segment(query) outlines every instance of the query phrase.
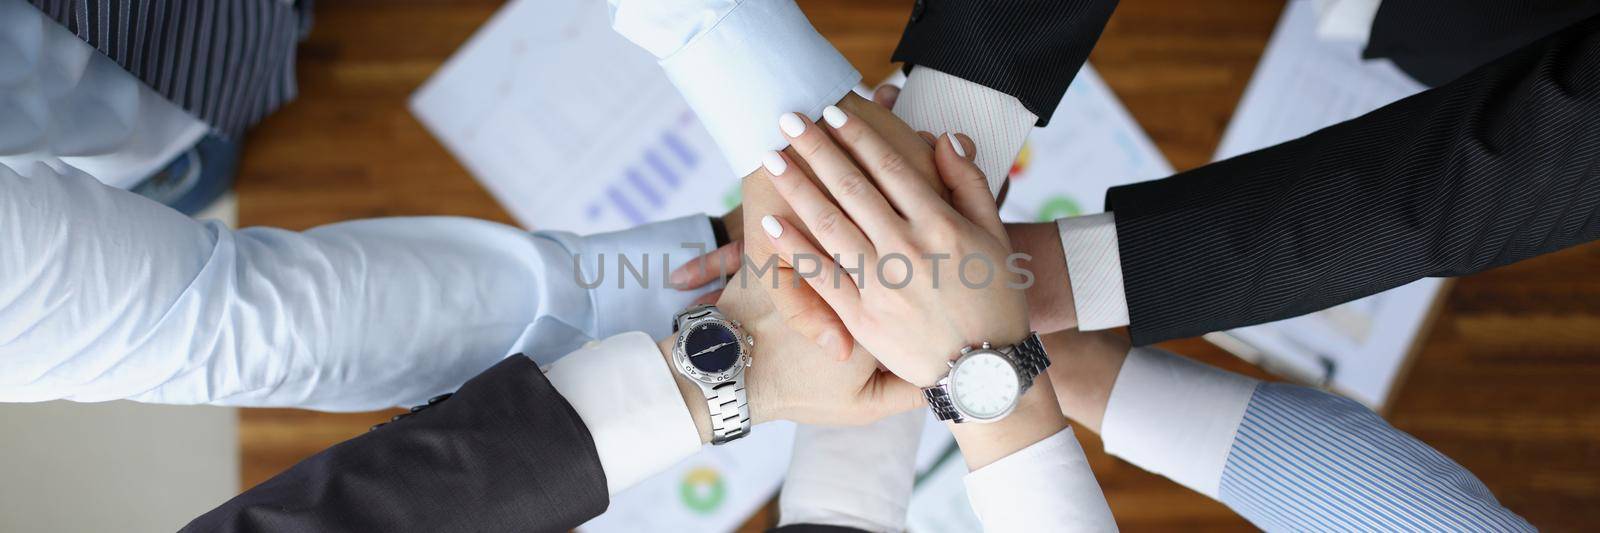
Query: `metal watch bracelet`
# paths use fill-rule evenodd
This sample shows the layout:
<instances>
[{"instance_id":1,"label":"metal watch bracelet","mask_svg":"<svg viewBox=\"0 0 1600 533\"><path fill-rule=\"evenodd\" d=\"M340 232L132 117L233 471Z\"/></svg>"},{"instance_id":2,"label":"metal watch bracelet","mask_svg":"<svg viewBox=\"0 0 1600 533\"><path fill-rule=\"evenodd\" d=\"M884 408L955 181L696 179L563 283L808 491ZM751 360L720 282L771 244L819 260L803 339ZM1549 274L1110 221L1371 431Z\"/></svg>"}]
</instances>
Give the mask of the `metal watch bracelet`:
<instances>
[{"instance_id":1,"label":"metal watch bracelet","mask_svg":"<svg viewBox=\"0 0 1600 533\"><path fill-rule=\"evenodd\" d=\"M745 376L743 371L731 381L712 386L695 380L707 400L711 431L711 444L720 445L746 436L750 433L752 426L745 382ZM674 318L673 331L678 334L685 322L711 315L717 312L712 304L700 304L681 311Z\"/></svg>"},{"instance_id":2,"label":"metal watch bracelet","mask_svg":"<svg viewBox=\"0 0 1600 533\"><path fill-rule=\"evenodd\" d=\"M1050 360L1036 332L1031 333L1016 345L993 349L1011 359L1023 379L1023 383L1018 393L1019 398L1030 389L1036 377L1050 366ZM948 383L942 383L922 389L925 399L938 420L960 423L966 421L949 393Z\"/></svg>"}]
</instances>

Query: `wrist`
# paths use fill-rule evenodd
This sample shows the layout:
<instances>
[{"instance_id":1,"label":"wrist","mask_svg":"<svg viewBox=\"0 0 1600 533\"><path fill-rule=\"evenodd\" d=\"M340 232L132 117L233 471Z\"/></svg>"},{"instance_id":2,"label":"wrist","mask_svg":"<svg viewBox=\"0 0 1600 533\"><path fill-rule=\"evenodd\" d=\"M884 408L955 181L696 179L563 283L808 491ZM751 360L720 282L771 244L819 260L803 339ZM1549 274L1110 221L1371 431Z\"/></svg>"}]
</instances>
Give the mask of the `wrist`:
<instances>
[{"instance_id":1,"label":"wrist","mask_svg":"<svg viewBox=\"0 0 1600 533\"><path fill-rule=\"evenodd\" d=\"M658 341L657 345L662 355L663 359L675 381L681 397L694 423L702 445L711 442L711 432L709 412L709 408L704 394L698 385L677 371L672 356L677 335L675 334Z\"/></svg>"},{"instance_id":2,"label":"wrist","mask_svg":"<svg viewBox=\"0 0 1600 533\"><path fill-rule=\"evenodd\" d=\"M1033 328L1041 332L1051 332L1074 328L1077 324L1076 310L1067 263L1057 224L1053 222L1041 223L1013 223L1004 225L1014 250L1030 257L1026 268L1035 275L1032 285L1027 289L1028 315Z\"/></svg>"},{"instance_id":3,"label":"wrist","mask_svg":"<svg viewBox=\"0 0 1600 533\"><path fill-rule=\"evenodd\" d=\"M1015 410L1003 419L992 423L947 423L970 470L976 470L1051 436L1067 427L1067 421L1061 412L1048 374L1041 374L1036 379L1032 387L1021 397Z\"/></svg>"},{"instance_id":4,"label":"wrist","mask_svg":"<svg viewBox=\"0 0 1600 533\"><path fill-rule=\"evenodd\" d=\"M1109 399L1130 349L1130 342L1123 335L1110 331L1085 332L1063 331L1042 338L1047 353L1051 354L1052 364L1048 370L1061 411L1076 424L1096 433L1100 433Z\"/></svg>"}]
</instances>

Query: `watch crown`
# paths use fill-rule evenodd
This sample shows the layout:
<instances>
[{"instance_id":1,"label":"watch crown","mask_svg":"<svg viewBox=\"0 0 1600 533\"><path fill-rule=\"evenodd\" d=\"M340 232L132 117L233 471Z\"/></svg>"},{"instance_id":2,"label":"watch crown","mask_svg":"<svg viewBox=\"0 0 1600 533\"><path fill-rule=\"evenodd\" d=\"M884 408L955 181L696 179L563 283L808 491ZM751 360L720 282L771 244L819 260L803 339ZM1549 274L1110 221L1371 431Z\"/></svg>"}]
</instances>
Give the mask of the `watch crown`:
<instances>
[{"instance_id":1,"label":"watch crown","mask_svg":"<svg viewBox=\"0 0 1600 533\"><path fill-rule=\"evenodd\" d=\"M985 341L981 343L981 348L985 350L988 350L992 349L991 343L987 341Z\"/></svg>"},{"instance_id":2,"label":"watch crown","mask_svg":"<svg viewBox=\"0 0 1600 533\"><path fill-rule=\"evenodd\" d=\"M748 345L753 346L756 344L755 338L753 337L748 337L746 338Z\"/></svg>"},{"instance_id":3,"label":"watch crown","mask_svg":"<svg viewBox=\"0 0 1600 533\"><path fill-rule=\"evenodd\" d=\"M947 367L948 367L953 369L955 365L955 360L948 360L947 362L946 360Z\"/></svg>"},{"instance_id":4,"label":"watch crown","mask_svg":"<svg viewBox=\"0 0 1600 533\"><path fill-rule=\"evenodd\" d=\"M959 354L964 355L970 352L973 348L970 346L965 346L960 349Z\"/></svg>"}]
</instances>

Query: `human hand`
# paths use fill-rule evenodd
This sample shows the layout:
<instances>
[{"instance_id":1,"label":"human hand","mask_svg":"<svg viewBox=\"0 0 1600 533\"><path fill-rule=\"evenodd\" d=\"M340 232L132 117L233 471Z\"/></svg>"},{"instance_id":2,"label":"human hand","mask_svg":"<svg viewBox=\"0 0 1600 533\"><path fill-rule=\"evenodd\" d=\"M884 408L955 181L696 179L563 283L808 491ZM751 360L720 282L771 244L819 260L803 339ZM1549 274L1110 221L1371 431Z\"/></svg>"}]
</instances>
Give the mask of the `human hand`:
<instances>
[{"instance_id":1,"label":"human hand","mask_svg":"<svg viewBox=\"0 0 1600 533\"><path fill-rule=\"evenodd\" d=\"M1014 282L1010 244L983 174L966 154L976 153L969 138L941 136L930 159L924 151L897 149L872 127L837 107L824 112L830 127L826 130L799 115L786 115L780 123L803 164L824 183L833 201L801 172L774 172L777 190L814 234L820 249L781 216L765 216L760 223L791 268L808 262L821 267L803 278L838 315L852 336L892 371L920 387L932 385L948 372L947 363L963 348L987 341L1002 346L1021 341L1028 332L1027 307L1022 284ZM938 178L952 191L949 204L925 184ZM929 162L937 162L937 171L929 174Z\"/></svg>"},{"instance_id":2,"label":"human hand","mask_svg":"<svg viewBox=\"0 0 1600 533\"><path fill-rule=\"evenodd\" d=\"M734 238L733 219L740 210L749 213L793 214L771 184L771 163L746 176L741 194L745 202L722 218L729 227L730 242L685 264L669 275L670 285L681 290L695 290L737 272L743 258L749 258L758 268L774 257L773 245L765 240L750 243L742 242L742 232ZM849 332L834 313L811 288L795 279L794 270L778 264L770 274L763 274L762 285L767 285L774 307L789 318L789 325L820 346L834 359L847 360L854 348ZM914 148L919 139L931 146L931 138L918 138L910 128L890 112L899 96L899 86L885 85L875 90L870 102L853 93L848 94L837 104L879 129L899 147ZM715 291L696 299L696 303L712 303L718 295ZM741 226L760 221L760 214L756 214ZM945 187L937 181L930 181L930 186L942 191ZM788 166L781 157L775 164ZM742 210L744 205L752 205L752 210Z\"/></svg>"},{"instance_id":3,"label":"human hand","mask_svg":"<svg viewBox=\"0 0 1600 533\"><path fill-rule=\"evenodd\" d=\"M768 293L777 312L788 319L789 326L824 349L823 356L841 360L849 358L855 344L848 331L833 310L807 284L799 282L792 267L774 259L776 250L767 238L746 240L743 253L758 270L770 261L774 264L772 270L750 278L749 283L759 283ZM944 185L939 182L930 157L931 145L891 113L887 106L893 104L882 100L869 102L852 93L841 100L838 107L852 114L854 119L873 128L898 150L918 155L914 159L925 174L928 189L944 194ZM743 195L747 227L754 227L763 215L783 216L792 221L798 220L773 186L772 177L774 173L795 172L804 177L809 171L802 161L792 157L788 159L774 156L768 165L744 180ZM876 97L892 99L898 92L881 90ZM803 234L809 231L803 224L795 224ZM796 162L795 169L790 169L790 161ZM787 153L793 155L792 147Z\"/></svg>"},{"instance_id":4,"label":"human hand","mask_svg":"<svg viewBox=\"0 0 1600 533\"><path fill-rule=\"evenodd\" d=\"M771 304L766 292L749 286L738 278L750 273L742 270L723 292L716 305L725 316L740 323L742 328L756 340L752 348L752 363L745 371L746 392L754 425L778 419L808 424L849 425L867 424L887 416L918 408L925 404L920 389L889 372L881 371L872 356L863 354L841 364L824 356L818 346L789 327ZM704 396L692 381L674 372L687 406L701 431L703 442L709 442L710 426ZM674 338L670 337L661 342L662 353L670 366Z\"/></svg>"},{"instance_id":5,"label":"human hand","mask_svg":"<svg viewBox=\"0 0 1600 533\"><path fill-rule=\"evenodd\" d=\"M1100 433L1106 408L1115 383L1131 347L1128 338L1115 330L1083 332L1073 329L1042 336L1041 340L1050 356L1052 364L1048 369L1061 412L1079 425L1096 433Z\"/></svg>"},{"instance_id":6,"label":"human hand","mask_svg":"<svg viewBox=\"0 0 1600 533\"><path fill-rule=\"evenodd\" d=\"M825 356L817 345L791 328L773 306L766 291L745 286L736 277L717 304L728 316L737 318L757 340L751 366L747 371L747 385L750 395L753 421L757 423L779 419L809 424L856 425L871 423L883 417L921 407L924 401L919 388L880 368L874 358L864 352L842 363Z\"/></svg>"},{"instance_id":7,"label":"human hand","mask_svg":"<svg viewBox=\"0 0 1600 533\"><path fill-rule=\"evenodd\" d=\"M719 239L720 245L715 249L687 262L671 272L668 278L668 286L685 291L698 289L718 280L730 276L740 268L743 251L743 231L744 225L742 205L737 205L722 217L713 217L711 221L715 233L719 227L726 241ZM718 290L701 295L693 304L714 303L722 292Z\"/></svg>"}]
</instances>

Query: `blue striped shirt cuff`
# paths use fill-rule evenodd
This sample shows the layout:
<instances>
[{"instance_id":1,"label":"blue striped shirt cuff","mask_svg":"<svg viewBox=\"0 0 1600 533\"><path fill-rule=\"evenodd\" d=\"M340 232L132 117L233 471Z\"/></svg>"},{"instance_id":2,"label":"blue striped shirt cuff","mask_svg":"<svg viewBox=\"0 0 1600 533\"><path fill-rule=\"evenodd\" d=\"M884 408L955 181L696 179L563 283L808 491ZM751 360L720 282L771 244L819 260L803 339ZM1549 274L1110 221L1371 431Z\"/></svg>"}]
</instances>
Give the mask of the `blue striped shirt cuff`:
<instances>
[{"instance_id":1,"label":"blue striped shirt cuff","mask_svg":"<svg viewBox=\"0 0 1600 533\"><path fill-rule=\"evenodd\" d=\"M1531 531L1535 529L1521 517L1501 506L1485 485L1459 464L1393 426L1357 402L1310 388L1276 383L1263 383L1256 390L1243 419L1223 471L1218 498L1260 528L1269 531Z\"/></svg>"}]
</instances>

